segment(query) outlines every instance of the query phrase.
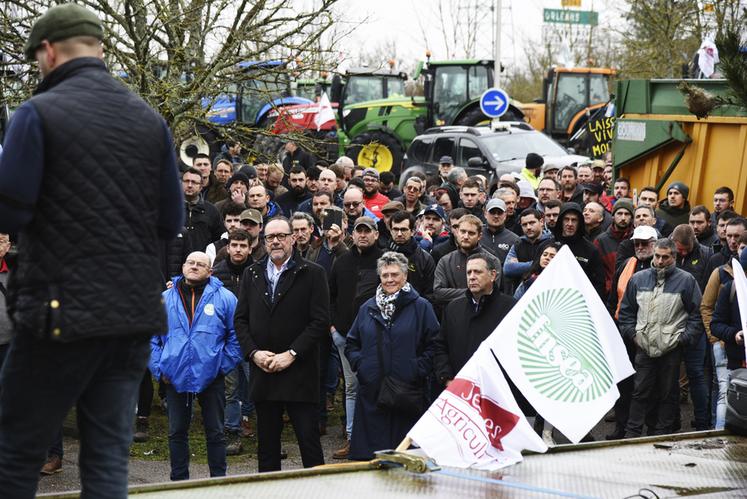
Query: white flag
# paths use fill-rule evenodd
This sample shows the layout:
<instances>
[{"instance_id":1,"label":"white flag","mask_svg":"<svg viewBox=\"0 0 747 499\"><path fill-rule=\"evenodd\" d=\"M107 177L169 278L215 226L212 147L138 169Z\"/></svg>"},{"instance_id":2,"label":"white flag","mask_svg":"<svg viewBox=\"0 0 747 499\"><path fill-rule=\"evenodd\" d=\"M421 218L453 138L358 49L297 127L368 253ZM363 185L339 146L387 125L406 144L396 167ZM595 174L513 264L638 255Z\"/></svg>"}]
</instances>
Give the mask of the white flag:
<instances>
[{"instance_id":1,"label":"white flag","mask_svg":"<svg viewBox=\"0 0 747 499\"><path fill-rule=\"evenodd\" d=\"M616 384L634 373L619 332L607 310L569 248L564 246L492 334L484 343L492 348L509 377L538 413L574 443L578 443L610 409L619 396Z\"/></svg>"},{"instance_id":2,"label":"white flag","mask_svg":"<svg viewBox=\"0 0 747 499\"><path fill-rule=\"evenodd\" d=\"M314 122L317 128L317 131L319 131L322 125L329 121L335 121L335 114L332 107L326 92L324 92L321 97L319 104L319 109L317 114L314 118Z\"/></svg>"},{"instance_id":3,"label":"white flag","mask_svg":"<svg viewBox=\"0 0 747 499\"><path fill-rule=\"evenodd\" d=\"M518 406L491 350L483 343L455 378L410 431L408 435L427 455L441 465L448 466L493 470L514 464L522 460L522 448L544 453L548 448L540 437L535 433Z\"/></svg>"},{"instance_id":4,"label":"white flag","mask_svg":"<svg viewBox=\"0 0 747 499\"><path fill-rule=\"evenodd\" d=\"M740 263L737 259L732 259L732 266L734 278L734 286L736 286L736 295L742 323L742 331L747 330L747 303L747 277ZM744 343L746 358L747 356L747 340Z\"/></svg>"},{"instance_id":5,"label":"white flag","mask_svg":"<svg viewBox=\"0 0 747 499\"><path fill-rule=\"evenodd\" d=\"M704 40L698 52L698 64L700 70L706 78L710 78L715 71L715 65L719 63L719 59L718 50L715 44L712 40Z\"/></svg>"}]
</instances>

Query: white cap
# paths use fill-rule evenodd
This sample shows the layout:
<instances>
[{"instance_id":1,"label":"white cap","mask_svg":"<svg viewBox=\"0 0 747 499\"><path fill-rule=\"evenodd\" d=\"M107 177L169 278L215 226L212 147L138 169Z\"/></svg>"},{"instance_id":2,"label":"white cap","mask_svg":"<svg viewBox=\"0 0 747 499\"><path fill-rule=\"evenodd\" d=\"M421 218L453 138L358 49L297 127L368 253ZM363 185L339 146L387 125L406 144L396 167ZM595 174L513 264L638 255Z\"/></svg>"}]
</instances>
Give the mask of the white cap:
<instances>
[{"instance_id":1,"label":"white cap","mask_svg":"<svg viewBox=\"0 0 747 499\"><path fill-rule=\"evenodd\" d=\"M538 199L535 194L534 190L531 185L527 180L521 180L516 183L520 190L520 197L530 198L536 201Z\"/></svg>"},{"instance_id":2,"label":"white cap","mask_svg":"<svg viewBox=\"0 0 747 499\"><path fill-rule=\"evenodd\" d=\"M658 239L658 235L657 231L653 227L646 225L642 225L635 228L632 236L631 237L632 240L645 240Z\"/></svg>"},{"instance_id":3,"label":"white cap","mask_svg":"<svg viewBox=\"0 0 747 499\"><path fill-rule=\"evenodd\" d=\"M340 156L335 163L343 167L354 167L355 165L353 161L350 157L346 156Z\"/></svg>"}]
</instances>

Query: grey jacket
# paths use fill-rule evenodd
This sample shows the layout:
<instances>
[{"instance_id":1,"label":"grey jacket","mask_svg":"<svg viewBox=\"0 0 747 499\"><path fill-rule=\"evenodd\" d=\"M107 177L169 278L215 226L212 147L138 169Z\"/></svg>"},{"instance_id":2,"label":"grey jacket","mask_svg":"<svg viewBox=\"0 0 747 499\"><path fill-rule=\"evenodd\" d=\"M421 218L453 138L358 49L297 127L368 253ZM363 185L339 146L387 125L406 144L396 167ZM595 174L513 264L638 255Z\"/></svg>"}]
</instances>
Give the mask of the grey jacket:
<instances>
[{"instance_id":1,"label":"grey jacket","mask_svg":"<svg viewBox=\"0 0 747 499\"><path fill-rule=\"evenodd\" d=\"M501 267L501 262L491 252L479 245L467 255L459 249L454 250L440 259L436 267L433 289L434 302L440 305L444 305L453 300L462 297L467 287L466 265L468 256L479 253L484 254L495 263L498 274L496 280L496 285L500 284L502 274Z\"/></svg>"},{"instance_id":2,"label":"grey jacket","mask_svg":"<svg viewBox=\"0 0 747 499\"><path fill-rule=\"evenodd\" d=\"M701 292L697 282L691 274L672 266L660 275L655 268L640 271L631 277L622 300L619 316L619 328L623 336L634 341L637 346L650 357L659 357L682 345L693 345L704 331L700 313Z\"/></svg>"},{"instance_id":3,"label":"grey jacket","mask_svg":"<svg viewBox=\"0 0 747 499\"><path fill-rule=\"evenodd\" d=\"M489 228L485 227L483 230L480 245L495 255L500 260L501 264L505 261L508 253L512 246L520 241L520 237L504 227L497 233L492 232Z\"/></svg>"}]
</instances>

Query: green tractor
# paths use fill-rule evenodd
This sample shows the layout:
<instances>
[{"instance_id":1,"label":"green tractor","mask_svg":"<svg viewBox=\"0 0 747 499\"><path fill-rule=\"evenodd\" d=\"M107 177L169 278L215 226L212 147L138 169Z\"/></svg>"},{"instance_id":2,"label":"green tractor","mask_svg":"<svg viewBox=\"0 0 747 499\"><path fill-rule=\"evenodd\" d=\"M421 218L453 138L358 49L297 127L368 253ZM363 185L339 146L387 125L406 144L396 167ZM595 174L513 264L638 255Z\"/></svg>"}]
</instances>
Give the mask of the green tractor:
<instances>
[{"instance_id":1,"label":"green tractor","mask_svg":"<svg viewBox=\"0 0 747 499\"><path fill-rule=\"evenodd\" d=\"M482 93L493 86L493 60L428 61L419 63L413 79L417 82L422 75L422 91L422 95L397 96L347 105L345 99L338 100L339 104L338 140L340 153L349 156L358 165L399 174L405 151L415 136L434 126L451 125L464 125L471 126L489 123L489 119L480 111L479 100ZM505 121L522 121L524 116L519 107L512 102L507 112L501 119ZM336 89L333 82L332 96Z\"/></svg>"},{"instance_id":2,"label":"green tractor","mask_svg":"<svg viewBox=\"0 0 747 499\"><path fill-rule=\"evenodd\" d=\"M315 79L295 79L291 84L291 92L294 96L308 99L313 102L318 100L324 92L329 93L330 84L327 80L325 74Z\"/></svg>"}]
</instances>

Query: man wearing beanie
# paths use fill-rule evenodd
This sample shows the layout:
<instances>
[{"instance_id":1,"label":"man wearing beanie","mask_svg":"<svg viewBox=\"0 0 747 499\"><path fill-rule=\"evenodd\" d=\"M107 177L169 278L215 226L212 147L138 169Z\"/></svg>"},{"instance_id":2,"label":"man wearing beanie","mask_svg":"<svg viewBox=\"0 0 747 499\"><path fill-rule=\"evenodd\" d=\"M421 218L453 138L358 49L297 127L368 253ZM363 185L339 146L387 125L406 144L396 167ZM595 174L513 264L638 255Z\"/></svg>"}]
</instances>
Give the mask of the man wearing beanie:
<instances>
[{"instance_id":1,"label":"man wearing beanie","mask_svg":"<svg viewBox=\"0 0 747 499\"><path fill-rule=\"evenodd\" d=\"M522 169L521 174L523 178L529 182L532 188L536 191L539 185L542 168L544 160L540 155L532 152L527 154L525 162L526 167Z\"/></svg>"},{"instance_id":2,"label":"man wearing beanie","mask_svg":"<svg viewBox=\"0 0 747 499\"><path fill-rule=\"evenodd\" d=\"M613 219L611 225L593 241L599 251L604 270L605 282L605 291L607 295L610 293L612 283L616 270L615 266L618 247L621 241L630 238L633 230L633 220L634 208L631 202L625 199L621 199L614 205L612 216Z\"/></svg>"},{"instance_id":3,"label":"man wearing beanie","mask_svg":"<svg viewBox=\"0 0 747 499\"><path fill-rule=\"evenodd\" d=\"M78 5L71 3L51 7L34 23L25 46L26 59L37 62L43 78L33 97L15 111L6 136L0 166L0 233L19 233L18 258L8 283L7 301L15 334L0 379L0 497L34 498L48 446L71 408L76 405L81 440L79 464L83 497L125 498L127 494L127 472L135 406L149 356L149 338L166 330L166 319L161 298L162 285L158 249L178 235L184 223L184 208L171 135L166 123L152 108L115 79L103 61L103 25L94 13ZM199 195L201 173L194 169L189 181Z\"/></svg>"},{"instance_id":4,"label":"man wearing beanie","mask_svg":"<svg viewBox=\"0 0 747 499\"><path fill-rule=\"evenodd\" d=\"M659 208L656 211L657 219L661 218L673 228L681 224L688 224L689 220L690 206L688 201L689 191L689 187L682 182L677 181L670 184L667 189L667 199L659 204Z\"/></svg>"}]
</instances>

